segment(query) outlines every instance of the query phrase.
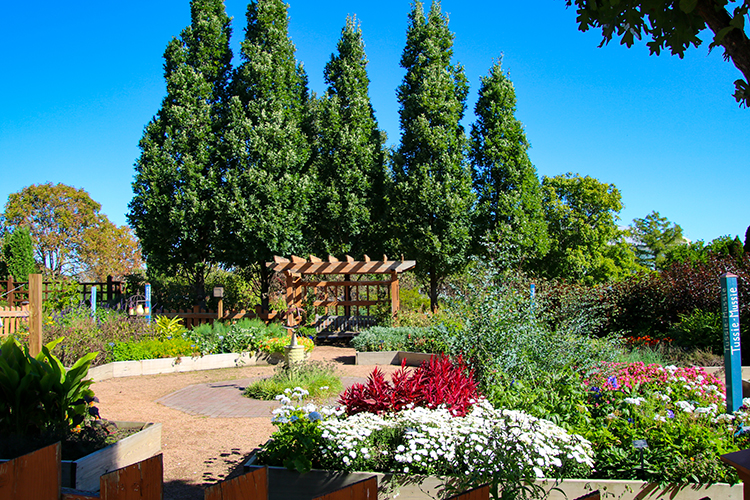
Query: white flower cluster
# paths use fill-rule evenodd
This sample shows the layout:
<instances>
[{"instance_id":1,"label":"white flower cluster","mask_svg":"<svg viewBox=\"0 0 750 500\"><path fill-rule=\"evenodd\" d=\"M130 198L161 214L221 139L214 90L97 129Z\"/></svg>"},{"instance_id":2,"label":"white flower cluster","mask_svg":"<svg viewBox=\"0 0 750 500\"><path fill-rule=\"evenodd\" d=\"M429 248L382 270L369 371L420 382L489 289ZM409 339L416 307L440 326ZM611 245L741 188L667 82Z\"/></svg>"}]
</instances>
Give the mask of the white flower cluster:
<instances>
[{"instance_id":1,"label":"white flower cluster","mask_svg":"<svg viewBox=\"0 0 750 500\"><path fill-rule=\"evenodd\" d=\"M480 401L466 417L454 417L448 409L415 408L381 416L367 413L361 413L347 418L326 420L320 424L326 441L322 452L325 456L338 459L344 467L348 467L356 460L369 460L374 453L391 457L402 466L405 473L447 474L459 471L465 474L489 475L501 468L511 470L526 470L539 477L563 465L563 460L572 460L593 468L593 453L589 442L577 435L572 435L548 421L532 417L520 411L494 409L488 402ZM395 449L382 449L383 442L374 442L373 434L384 429L396 430L402 434Z\"/></svg>"},{"instance_id":2,"label":"white flower cluster","mask_svg":"<svg viewBox=\"0 0 750 500\"><path fill-rule=\"evenodd\" d=\"M635 405L640 407L641 403L645 402L645 398L641 397L636 397L634 398L625 398L624 401L625 403Z\"/></svg>"}]
</instances>

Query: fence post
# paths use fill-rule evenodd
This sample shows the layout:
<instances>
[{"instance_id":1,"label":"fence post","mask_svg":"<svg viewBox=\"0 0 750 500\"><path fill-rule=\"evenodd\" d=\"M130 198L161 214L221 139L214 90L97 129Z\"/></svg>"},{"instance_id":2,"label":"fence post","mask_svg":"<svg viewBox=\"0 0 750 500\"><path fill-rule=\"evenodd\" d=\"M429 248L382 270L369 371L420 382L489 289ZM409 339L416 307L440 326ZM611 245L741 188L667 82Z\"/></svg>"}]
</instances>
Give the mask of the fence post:
<instances>
[{"instance_id":1,"label":"fence post","mask_svg":"<svg viewBox=\"0 0 750 500\"><path fill-rule=\"evenodd\" d=\"M8 276L7 281L7 305L11 307L15 307L15 294L14 290L15 286L15 280L13 276Z\"/></svg>"},{"instance_id":2,"label":"fence post","mask_svg":"<svg viewBox=\"0 0 750 500\"><path fill-rule=\"evenodd\" d=\"M113 301L114 297L114 287L112 275L108 275L107 277L106 292L106 300L105 297L101 297L110 303Z\"/></svg>"},{"instance_id":3,"label":"fence post","mask_svg":"<svg viewBox=\"0 0 750 500\"><path fill-rule=\"evenodd\" d=\"M42 274L29 274L29 307L30 311L29 324L29 351L32 356L36 356L41 352L42 342Z\"/></svg>"}]
</instances>

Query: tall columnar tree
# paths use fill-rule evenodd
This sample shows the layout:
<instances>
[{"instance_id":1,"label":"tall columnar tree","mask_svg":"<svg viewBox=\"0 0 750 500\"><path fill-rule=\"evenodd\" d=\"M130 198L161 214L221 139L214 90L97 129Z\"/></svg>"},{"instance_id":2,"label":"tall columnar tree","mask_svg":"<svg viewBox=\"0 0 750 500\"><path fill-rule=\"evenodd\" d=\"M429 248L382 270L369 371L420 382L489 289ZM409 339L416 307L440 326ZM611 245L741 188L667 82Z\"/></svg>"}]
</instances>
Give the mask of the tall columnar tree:
<instances>
[{"instance_id":1,"label":"tall columnar tree","mask_svg":"<svg viewBox=\"0 0 750 500\"><path fill-rule=\"evenodd\" d=\"M482 78L478 101L475 108L477 120L471 128L470 155L473 165L473 183L478 197L475 213L475 242L480 245L484 241L492 242L499 246L511 265L521 266L525 261L543 256L549 249L547 229L542 202L541 187L536 171L527 154L529 146L522 124L515 116L516 100L513 84L502 71L501 62L496 62L488 75Z\"/></svg>"},{"instance_id":2,"label":"tall columnar tree","mask_svg":"<svg viewBox=\"0 0 750 500\"><path fill-rule=\"evenodd\" d=\"M216 246L221 235L214 217L224 207L222 183L224 167L220 153L221 132L225 124L227 92L231 74L232 53L229 47L231 32L230 19L226 14L222 0L191 0L191 25L183 30L180 37L170 40L164 55L167 94L158 113L147 126L140 142L141 155L136 163L136 173L133 185L134 196L129 207L128 219L140 241L149 269L168 274L184 274L193 286L195 300L203 300L205 275L217 261Z\"/></svg>"},{"instance_id":3,"label":"tall columnar tree","mask_svg":"<svg viewBox=\"0 0 750 500\"><path fill-rule=\"evenodd\" d=\"M367 62L361 30L355 18L348 17L337 47L338 52L332 56L325 68L324 75L328 90L314 108L315 112L312 128L313 157L311 163L317 176L311 224L314 251L336 255L351 254L360 258L366 253L377 255L383 250L383 216L386 210L383 203L386 178L385 169L384 134L379 130L369 96L369 79L366 68Z\"/></svg>"},{"instance_id":4,"label":"tall columnar tree","mask_svg":"<svg viewBox=\"0 0 750 500\"><path fill-rule=\"evenodd\" d=\"M630 233L633 239L635 255L640 264L651 269L661 269L666 263L667 255L671 247L687 243L682 234L682 228L678 225L670 222L666 217L662 217L659 212L653 211L643 219L637 218L633 220L633 224L630 229Z\"/></svg>"},{"instance_id":5,"label":"tall columnar tree","mask_svg":"<svg viewBox=\"0 0 750 500\"><path fill-rule=\"evenodd\" d=\"M466 138L460 122L464 114L468 86L462 66L451 64L453 35L448 28L448 18L443 15L438 1L433 1L429 14L425 16L422 3L416 1L410 14L406 45L400 63L407 73L397 92L400 109L400 125L403 132L400 146L395 156L394 167L395 188L393 204L395 224L399 239L397 243L403 253L418 260L417 272L429 281L429 294L433 311L437 307L439 284L451 273L465 265L470 247L470 209L474 200L471 188L471 174L465 158Z\"/></svg>"},{"instance_id":6,"label":"tall columnar tree","mask_svg":"<svg viewBox=\"0 0 750 500\"><path fill-rule=\"evenodd\" d=\"M588 176L584 177L569 174L543 178L542 183L545 209L551 244L550 250L544 258L538 259L536 265L540 273L550 278L561 278L590 283L602 282L627 275L638 268L632 249L624 240L624 232L617 227L618 213L622 208L621 193L614 185L606 184Z\"/></svg>"},{"instance_id":7,"label":"tall columnar tree","mask_svg":"<svg viewBox=\"0 0 750 500\"><path fill-rule=\"evenodd\" d=\"M0 277L12 276L17 280L25 281L29 274L37 272L37 266L34 256L34 248L31 234L28 228L24 226L19 226L13 232L6 234L5 241L2 250L2 256L0 264Z\"/></svg>"},{"instance_id":8,"label":"tall columnar tree","mask_svg":"<svg viewBox=\"0 0 750 500\"><path fill-rule=\"evenodd\" d=\"M310 155L308 141L301 128L308 97L307 80L303 67L295 61L295 48L288 34L287 6L280 0L257 0L248 5L246 34L241 50L243 62L234 75L233 96L230 106L230 119L225 133L227 165L227 182L230 187L230 198L223 210L222 226L229 238L224 249L226 262L243 267L259 265L262 303L267 308L270 274L264 264L275 255L302 254L306 248L308 216L312 183L307 171L307 163Z\"/></svg>"}]
</instances>

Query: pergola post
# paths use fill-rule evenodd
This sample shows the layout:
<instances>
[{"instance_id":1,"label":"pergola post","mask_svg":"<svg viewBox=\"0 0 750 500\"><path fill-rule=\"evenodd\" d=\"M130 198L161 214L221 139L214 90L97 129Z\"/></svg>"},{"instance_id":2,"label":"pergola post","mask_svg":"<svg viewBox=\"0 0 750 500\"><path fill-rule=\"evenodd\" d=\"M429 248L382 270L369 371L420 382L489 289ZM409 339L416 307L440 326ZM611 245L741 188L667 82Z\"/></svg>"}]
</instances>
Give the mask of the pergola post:
<instances>
[{"instance_id":1,"label":"pergola post","mask_svg":"<svg viewBox=\"0 0 750 500\"><path fill-rule=\"evenodd\" d=\"M399 283L399 277L397 271L391 271L391 309L392 317L396 316L400 308Z\"/></svg>"}]
</instances>

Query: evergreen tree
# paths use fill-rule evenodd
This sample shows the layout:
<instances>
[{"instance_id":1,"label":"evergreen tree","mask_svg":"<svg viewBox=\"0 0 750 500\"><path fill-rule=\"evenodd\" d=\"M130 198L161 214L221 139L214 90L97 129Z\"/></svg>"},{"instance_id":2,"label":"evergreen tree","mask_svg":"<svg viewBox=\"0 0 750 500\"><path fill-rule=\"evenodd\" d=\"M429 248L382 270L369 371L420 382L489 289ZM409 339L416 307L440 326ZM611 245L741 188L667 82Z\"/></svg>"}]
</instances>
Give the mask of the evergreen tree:
<instances>
[{"instance_id":1,"label":"evergreen tree","mask_svg":"<svg viewBox=\"0 0 750 500\"><path fill-rule=\"evenodd\" d=\"M406 69L406 75L397 92L400 109L400 124L403 134L394 162L395 191L393 200L395 224L398 235L398 246L405 255L418 261L417 272L429 282L429 292L432 310L436 310L440 283L450 274L466 264L470 243L470 209L473 203L470 170L465 160L466 138L460 122L464 114L468 86L462 66L451 64L453 36L449 30L447 17L443 15L438 1L433 1L429 14L425 16L422 3L416 1L410 14L406 45L401 60L401 66Z\"/></svg>"},{"instance_id":2,"label":"evergreen tree","mask_svg":"<svg viewBox=\"0 0 750 500\"><path fill-rule=\"evenodd\" d=\"M670 223L666 217L660 216L659 212L653 211L643 219L635 218L629 231L634 241L634 252L640 264L651 269L663 269L667 263L667 257L668 251L671 247L685 244L686 242L682 235L682 229L678 224Z\"/></svg>"},{"instance_id":3,"label":"evergreen tree","mask_svg":"<svg viewBox=\"0 0 750 500\"><path fill-rule=\"evenodd\" d=\"M167 274L184 274L194 288L194 300L203 301L205 273L217 262L216 251L220 235L215 216L224 206L222 185L223 167L219 148L225 120L226 95L231 75L230 19L226 14L222 0L191 0L191 25L182 31L180 38L171 40L164 54L167 94L157 115L147 126L140 142L141 154L136 164L136 175L133 184L134 197L130 204L128 218L140 241L149 269Z\"/></svg>"},{"instance_id":4,"label":"evergreen tree","mask_svg":"<svg viewBox=\"0 0 750 500\"><path fill-rule=\"evenodd\" d=\"M234 75L234 94L230 106L230 119L225 134L228 183L231 197L223 211L222 229L229 237L224 248L225 262L242 267L259 266L262 306L268 308L268 293L271 275L264 264L276 255L303 254L306 249L308 215L312 184L307 168L309 153L308 139L301 130L308 97L306 76L303 67L295 61L295 48L288 35L287 6L280 0L258 0L248 4L246 36L241 45L243 62Z\"/></svg>"},{"instance_id":5,"label":"evergreen tree","mask_svg":"<svg viewBox=\"0 0 750 500\"><path fill-rule=\"evenodd\" d=\"M471 130L470 157L473 163L473 181L478 200L475 212L475 242L489 241L494 243L502 250L510 264L520 265L527 260L541 257L550 249L542 202L541 187L536 171L527 154L529 146L522 124L515 116L516 100L513 84L503 72L499 62L494 64L488 76L482 78L478 101L475 108L477 119Z\"/></svg>"},{"instance_id":6,"label":"evergreen tree","mask_svg":"<svg viewBox=\"0 0 750 500\"><path fill-rule=\"evenodd\" d=\"M317 177L311 221L314 252L337 255L350 254L361 258L366 252L376 256L383 251L382 238L384 208L383 203L386 177L384 167L384 134L378 128L369 96L369 79L366 68L367 62L361 30L355 18L348 17L337 47L339 52L332 56L325 68L324 76L329 89L315 107L312 131L313 153L312 164Z\"/></svg>"},{"instance_id":7,"label":"evergreen tree","mask_svg":"<svg viewBox=\"0 0 750 500\"><path fill-rule=\"evenodd\" d=\"M0 267L4 267L0 271L0 276L13 276L16 280L23 281L27 280L29 274L37 273L37 265L34 258L34 248L31 233L27 227L22 226L16 228L13 232L6 234L3 250L2 262L0 262Z\"/></svg>"},{"instance_id":8,"label":"evergreen tree","mask_svg":"<svg viewBox=\"0 0 750 500\"><path fill-rule=\"evenodd\" d=\"M750 225L746 230L743 248L744 249L744 253L750 254Z\"/></svg>"}]
</instances>

